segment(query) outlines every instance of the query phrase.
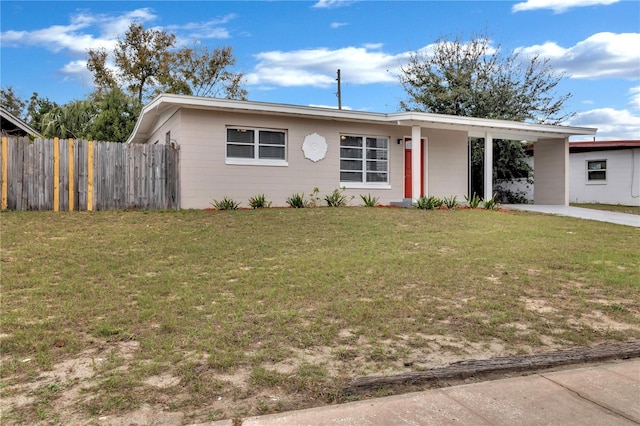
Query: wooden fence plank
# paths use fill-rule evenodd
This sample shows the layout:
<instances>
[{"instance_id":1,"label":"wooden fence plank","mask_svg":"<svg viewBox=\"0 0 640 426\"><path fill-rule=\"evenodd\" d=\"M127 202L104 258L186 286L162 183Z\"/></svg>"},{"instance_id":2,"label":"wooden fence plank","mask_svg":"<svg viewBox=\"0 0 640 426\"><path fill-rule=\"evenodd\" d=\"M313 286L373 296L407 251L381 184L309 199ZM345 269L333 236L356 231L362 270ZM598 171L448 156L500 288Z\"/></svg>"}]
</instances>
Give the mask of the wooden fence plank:
<instances>
[{"instance_id":1,"label":"wooden fence plank","mask_svg":"<svg viewBox=\"0 0 640 426\"><path fill-rule=\"evenodd\" d=\"M87 210L92 212L93 206L94 172L94 166L93 162L94 154L93 149L94 144L90 140L87 144L87 199Z\"/></svg>"},{"instance_id":2,"label":"wooden fence plank","mask_svg":"<svg viewBox=\"0 0 640 426\"><path fill-rule=\"evenodd\" d=\"M2 173L1 177L2 181L1 186L1 201L0 210L7 210L8 198L8 172L7 168L8 162L8 138L2 135L1 142L1 163Z\"/></svg>"},{"instance_id":3,"label":"wooden fence plank","mask_svg":"<svg viewBox=\"0 0 640 426\"><path fill-rule=\"evenodd\" d=\"M134 208L139 209L179 209L179 150L166 145L123 144L104 142L91 142L82 140L38 139L31 141L27 138L7 138L0 150L2 208L12 210L98 210Z\"/></svg>"}]
</instances>

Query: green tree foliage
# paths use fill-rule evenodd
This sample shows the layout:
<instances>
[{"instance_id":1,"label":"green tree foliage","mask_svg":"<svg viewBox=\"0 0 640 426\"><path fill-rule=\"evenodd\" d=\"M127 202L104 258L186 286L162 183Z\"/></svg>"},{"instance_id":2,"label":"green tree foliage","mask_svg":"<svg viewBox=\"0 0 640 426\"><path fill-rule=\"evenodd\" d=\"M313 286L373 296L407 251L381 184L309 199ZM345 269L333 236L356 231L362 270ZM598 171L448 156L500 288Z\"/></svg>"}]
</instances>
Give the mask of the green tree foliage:
<instances>
[{"instance_id":1,"label":"green tree foliage","mask_svg":"<svg viewBox=\"0 0 640 426\"><path fill-rule=\"evenodd\" d=\"M504 54L500 46L492 48L488 35L480 35L465 43L459 36L452 41L441 39L437 40L431 52L421 51L412 53L408 64L401 68L400 81L408 96L407 100L401 102L401 109L409 111L421 111L462 116L556 124L565 120L573 114L562 114L565 103L572 94L558 95L554 91L564 77L553 70L548 60L534 56L523 63L515 53Z\"/></svg>"},{"instance_id":2,"label":"green tree foliage","mask_svg":"<svg viewBox=\"0 0 640 426\"><path fill-rule=\"evenodd\" d=\"M28 101L17 95L12 87L8 86L0 89L0 103L10 112L15 116L23 120L33 128L39 131L42 127L42 119L45 114L59 107L57 103L51 101L47 98L41 98L37 92L34 92Z\"/></svg>"},{"instance_id":3,"label":"green tree foliage","mask_svg":"<svg viewBox=\"0 0 640 426\"><path fill-rule=\"evenodd\" d=\"M500 47L492 48L488 34L482 34L465 43L459 35L452 40L438 39L431 50L413 52L407 65L401 68L399 79L408 96L400 105L401 109L408 111L419 111L462 116L553 124L557 124L571 117L573 113L563 113L565 105L571 94L558 95L555 91L565 75L554 72L548 60L535 56L523 62L515 53L505 54ZM494 142L494 178L497 182L530 176L531 169L524 160L525 154L520 141L498 141ZM483 194L483 140L472 140L472 192Z\"/></svg>"},{"instance_id":4,"label":"green tree foliage","mask_svg":"<svg viewBox=\"0 0 640 426\"><path fill-rule=\"evenodd\" d=\"M170 84L178 87L168 87L170 93L178 93L209 97L223 97L231 99L246 99L247 91L240 85L244 74L230 72L227 68L236 64L231 47L216 48L210 51L206 46L195 45L191 47L185 47L174 54L174 68L171 74Z\"/></svg>"},{"instance_id":5,"label":"green tree foliage","mask_svg":"<svg viewBox=\"0 0 640 426\"><path fill-rule=\"evenodd\" d=\"M95 112L94 104L89 100L75 100L64 105L56 107L42 116L40 132L46 137L73 138L88 138L90 135L90 129Z\"/></svg>"},{"instance_id":6,"label":"green tree foliage","mask_svg":"<svg viewBox=\"0 0 640 426\"><path fill-rule=\"evenodd\" d=\"M42 127L42 120L45 115L59 107L57 103L52 101L47 98L43 98L39 97L38 93L34 92L31 97L27 106L26 112L25 121L35 129L40 130Z\"/></svg>"},{"instance_id":7,"label":"green tree foliage","mask_svg":"<svg viewBox=\"0 0 640 426\"><path fill-rule=\"evenodd\" d=\"M153 96L163 92L203 96L218 96L223 95L228 98L245 99L247 92L241 86L242 74L229 72L229 68L236 63L230 47L218 48L211 50L197 45L176 49L176 35L155 29L145 29L142 24L132 23L122 39L118 40L113 52L115 70L110 69L108 65L109 53L103 49L93 49L88 51L88 69L92 73L98 93L118 87L124 92L133 97L141 104Z\"/></svg>"},{"instance_id":8,"label":"green tree foliage","mask_svg":"<svg viewBox=\"0 0 640 426\"><path fill-rule=\"evenodd\" d=\"M96 93L93 97L93 102L95 106L95 114L92 119L88 131L88 138L95 140L103 141L124 142L132 132L141 109L141 104L135 99L124 93L117 87L100 94Z\"/></svg>"},{"instance_id":9,"label":"green tree foliage","mask_svg":"<svg viewBox=\"0 0 640 426\"><path fill-rule=\"evenodd\" d=\"M26 102L18 95L14 92L14 88L11 86L0 88L0 104L8 111L13 115L19 118L23 118L23 112L26 105Z\"/></svg>"}]
</instances>

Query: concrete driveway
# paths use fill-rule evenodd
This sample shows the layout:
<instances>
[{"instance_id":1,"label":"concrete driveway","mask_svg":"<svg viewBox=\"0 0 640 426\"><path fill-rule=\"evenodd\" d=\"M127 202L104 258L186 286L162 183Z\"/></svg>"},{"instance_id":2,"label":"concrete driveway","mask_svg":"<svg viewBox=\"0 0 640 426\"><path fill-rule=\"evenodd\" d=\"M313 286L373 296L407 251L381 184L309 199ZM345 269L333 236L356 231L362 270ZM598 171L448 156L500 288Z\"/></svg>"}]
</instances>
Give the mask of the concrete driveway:
<instances>
[{"instance_id":1,"label":"concrete driveway","mask_svg":"<svg viewBox=\"0 0 640 426\"><path fill-rule=\"evenodd\" d=\"M550 214L573 217L590 220L606 222L634 227L640 227L640 215L629 214L576 207L560 205L544 205L522 204L506 204L501 207L515 210L519 210Z\"/></svg>"}]
</instances>

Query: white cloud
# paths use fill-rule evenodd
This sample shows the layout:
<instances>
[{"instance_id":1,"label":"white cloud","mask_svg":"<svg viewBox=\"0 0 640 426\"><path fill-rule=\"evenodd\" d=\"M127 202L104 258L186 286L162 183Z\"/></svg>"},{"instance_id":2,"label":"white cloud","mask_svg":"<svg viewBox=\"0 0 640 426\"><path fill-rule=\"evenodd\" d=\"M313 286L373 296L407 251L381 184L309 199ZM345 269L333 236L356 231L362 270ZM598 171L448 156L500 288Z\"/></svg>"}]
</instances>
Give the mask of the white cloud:
<instances>
[{"instance_id":1,"label":"white cloud","mask_svg":"<svg viewBox=\"0 0 640 426\"><path fill-rule=\"evenodd\" d=\"M574 126L589 127L594 127L598 129L596 137L599 140L631 140L640 139L640 116L635 115L627 110L618 110L611 108L601 108L579 113L563 124Z\"/></svg>"},{"instance_id":2,"label":"white cloud","mask_svg":"<svg viewBox=\"0 0 640 426\"><path fill-rule=\"evenodd\" d=\"M251 85L266 84L289 87L294 86L303 86L326 87L335 84L336 72L340 68L342 83L357 84L388 83L397 82L398 67L408 58L408 53L392 54L379 51L381 45L377 44L363 47L347 47L334 50L322 48L292 51L287 52L277 51L263 52L256 55L258 62L253 72L246 74L247 84Z\"/></svg>"},{"instance_id":3,"label":"white cloud","mask_svg":"<svg viewBox=\"0 0 640 426\"><path fill-rule=\"evenodd\" d=\"M87 60L76 60L68 63L63 66L59 71L64 76L64 80L76 80L82 82L82 84L88 87L91 87L93 83L93 77L87 68Z\"/></svg>"},{"instance_id":4,"label":"white cloud","mask_svg":"<svg viewBox=\"0 0 640 426\"><path fill-rule=\"evenodd\" d=\"M41 29L30 31L7 31L0 34L3 45L15 47L24 46L34 46L43 47L54 52L67 51L76 56L85 56L88 49L102 48L111 49L115 44L116 38L126 30L132 21L147 22L156 18L147 7L115 16L101 15L92 15L84 12L71 16L69 25L56 25ZM90 31L97 31L100 35L95 35Z\"/></svg>"},{"instance_id":5,"label":"white cloud","mask_svg":"<svg viewBox=\"0 0 640 426\"><path fill-rule=\"evenodd\" d=\"M340 7L347 6L353 3L356 0L320 0L311 7L316 8L335 8Z\"/></svg>"},{"instance_id":6,"label":"white cloud","mask_svg":"<svg viewBox=\"0 0 640 426\"><path fill-rule=\"evenodd\" d=\"M157 17L150 8L141 8L115 15L99 14L92 14L86 10L70 16L68 25L56 25L31 31L16 31L10 30L0 33L0 40L3 47L38 46L54 52L65 52L76 58L83 58L71 60L58 71L69 79L75 76L83 82L92 81L91 77L86 68L86 62L87 50L101 48L111 51L119 38L123 36L132 22L147 24L154 21ZM177 34L177 42L178 46L197 40L230 38L230 34L222 25L235 18L235 14L231 14L202 22L193 22L178 26L156 27L158 29Z\"/></svg>"},{"instance_id":7,"label":"white cloud","mask_svg":"<svg viewBox=\"0 0 640 426\"><path fill-rule=\"evenodd\" d=\"M193 22L182 25L172 25L162 28L166 31L179 34L180 39L200 40L207 39L226 39L231 37L231 36L228 30L222 26L238 16L234 14L230 14L204 22Z\"/></svg>"},{"instance_id":8,"label":"white cloud","mask_svg":"<svg viewBox=\"0 0 640 426\"><path fill-rule=\"evenodd\" d=\"M556 70L565 72L570 78L586 78L590 79L603 78L620 78L634 80L640 78L640 33L622 33L618 34L607 32L602 32L593 35L571 47L563 47L554 42L547 42L541 45L515 48L515 52L525 57L532 56L537 54L542 58L549 58Z\"/></svg>"},{"instance_id":9,"label":"white cloud","mask_svg":"<svg viewBox=\"0 0 640 426\"><path fill-rule=\"evenodd\" d=\"M336 29L342 27L342 26L346 26L349 24L342 22L332 22L330 25L330 26L332 29Z\"/></svg>"},{"instance_id":10,"label":"white cloud","mask_svg":"<svg viewBox=\"0 0 640 426\"><path fill-rule=\"evenodd\" d=\"M636 110L640 111L640 86L637 86L630 89L629 90L631 97L629 104L629 107Z\"/></svg>"},{"instance_id":11,"label":"white cloud","mask_svg":"<svg viewBox=\"0 0 640 426\"><path fill-rule=\"evenodd\" d=\"M326 105L314 104L310 104L307 106L314 107L332 109L338 109L338 106L336 105ZM346 110L353 110L353 108L346 106L342 105L341 109Z\"/></svg>"},{"instance_id":12,"label":"white cloud","mask_svg":"<svg viewBox=\"0 0 640 426\"><path fill-rule=\"evenodd\" d=\"M526 11L544 9L550 9L557 13L562 13L572 8L599 5L609 5L617 2L620 0L528 0L515 4L512 8L512 12Z\"/></svg>"}]
</instances>

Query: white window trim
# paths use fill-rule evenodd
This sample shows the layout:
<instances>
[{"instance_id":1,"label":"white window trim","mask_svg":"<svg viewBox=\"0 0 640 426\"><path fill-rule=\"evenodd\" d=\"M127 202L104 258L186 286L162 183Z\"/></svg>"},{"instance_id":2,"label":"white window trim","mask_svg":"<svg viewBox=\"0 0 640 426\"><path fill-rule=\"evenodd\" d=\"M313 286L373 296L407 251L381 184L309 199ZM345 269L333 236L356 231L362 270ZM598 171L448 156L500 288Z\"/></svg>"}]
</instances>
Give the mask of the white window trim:
<instances>
[{"instance_id":1,"label":"white window trim","mask_svg":"<svg viewBox=\"0 0 640 426\"><path fill-rule=\"evenodd\" d=\"M284 167L288 166L288 162L285 160L275 160L257 159L227 158L226 157L225 164L230 165L243 165L266 166Z\"/></svg>"},{"instance_id":2,"label":"white window trim","mask_svg":"<svg viewBox=\"0 0 640 426\"><path fill-rule=\"evenodd\" d=\"M232 165L244 165L263 166L288 167L288 132L284 129L280 129L256 127L251 127L236 125L225 126L225 164ZM227 139L227 129L242 129L254 131L254 135L258 135L260 131L280 132L284 133L285 141L284 147L285 159L269 159L251 158L231 157L227 157L227 146L229 143ZM259 152L259 140L254 141L256 156Z\"/></svg>"},{"instance_id":3,"label":"white window trim","mask_svg":"<svg viewBox=\"0 0 640 426\"><path fill-rule=\"evenodd\" d=\"M390 147L391 141L391 136L370 135L351 133L341 133L339 137L346 136L363 137L363 166L365 168L363 172L366 176L366 138L379 138L387 140L387 168L385 172L387 175L387 182L361 182L345 181L347 182L340 181L340 187L348 189L391 189L390 178L390 155L391 151ZM343 157L339 154L339 162ZM339 149L342 147L339 144Z\"/></svg>"},{"instance_id":4,"label":"white window trim","mask_svg":"<svg viewBox=\"0 0 640 426\"><path fill-rule=\"evenodd\" d=\"M340 187L348 189L392 189L391 185L388 183L369 183L347 182L340 182Z\"/></svg>"},{"instance_id":5,"label":"white window trim","mask_svg":"<svg viewBox=\"0 0 640 426\"><path fill-rule=\"evenodd\" d=\"M585 161L585 185L607 185L608 169L608 163L607 159L589 159ZM592 170L595 171L605 171L605 179L601 180L589 180L589 162L605 162L606 168L598 170Z\"/></svg>"}]
</instances>

